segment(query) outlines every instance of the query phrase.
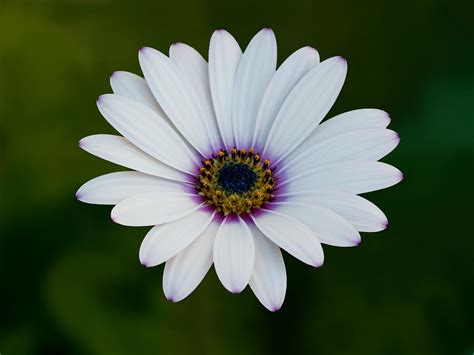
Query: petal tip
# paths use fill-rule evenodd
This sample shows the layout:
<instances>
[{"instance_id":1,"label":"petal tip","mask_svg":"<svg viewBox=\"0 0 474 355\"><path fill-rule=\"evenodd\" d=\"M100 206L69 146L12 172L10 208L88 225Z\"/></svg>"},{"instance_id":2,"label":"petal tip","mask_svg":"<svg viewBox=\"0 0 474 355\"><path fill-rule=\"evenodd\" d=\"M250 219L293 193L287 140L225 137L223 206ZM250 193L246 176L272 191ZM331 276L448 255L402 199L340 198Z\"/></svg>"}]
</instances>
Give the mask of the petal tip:
<instances>
[{"instance_id":1,"label":"petal tip","mask_svg":"<svg viewBox=\"0 0 474 355\"><path fill-rule=\"evenodd\" d=\"M324 261L319 260L317 261L312 261L314 262L310 265L312 266L316 268L317 268L321 267L324 263Z\"/></svg>"},{"instance_id":2,"label":"petal tip","mask_svg":"<svg viewBox=\"0 0 474 355\"><path fill-rule=\"evenodd\" d=\"M233 294L240 294L243 290L243 288L230 288L229 291Z\"/></svg>"},{"instance_id":3,"label":"petal tip","mask_svg":"<svg viewBox=\"0 0 474 355\"><path fill-rule=\"evenodd\" d=\"M270 311L274 313L279 311L281 309L281 305L277 306L273 306L269 308Z\"/></svg>"},{"instance_id":4,"label":"petal tip","mask_svg":"<svg viewBox=\"0 0 474 355\"><path fill-rule=\"evenodd\" d=\"M226 30L222 28L218 28L220 29L216 29L213 33L211 38L212 40L212 37L218 37L216 36L222 37L230 35L228 34L230 33Z\"/></svg>"},{"instance_id":5,"label":"petal tip","mask_svg":"<svg viewBox=\"0 0 474 355\"><path fill-rule=\"evenodd\" d=\"M103 94L99 96L98 97L96 101L97 106L99 106L99 107L105 104L106 102L107 101L116 96L113 94Z\"/></svg>"},{"instance_id":6,"label":"petal tip","mask_svg":"<svg viewBox=\"0 0 474 355\"><path fill-rule=\"evenodd\" d=\"M389 113L385 111L381 111L383 115L383 116L386 120L387 121L386 125L388 126L390 124L391 120L390 114Z\"/></svg>"},{"instance_id":7,"label":"petal tip","mask_svg":"<svg viewBox=\"0 0 474 355\"><path fill-rule=\"evenodd\" d=\"M144 46L146 47L141 47L139 50L139 55L144 55L152 49L149 47Z\"/></svg>"},{"instance_id":8,"label":"petal tip","mask_svg":"<svg viewBox=\"0 0 474 355\"><path fill-rule=\"evenodd\" d=\"M347 59L341 56L337 56L336 58L342 63L347 64Z\"/></svg>"},{"instance_id":9,"label":"petal tip","mask_svg":"<svg viewBox=\"0 0 474 355\"><path fill-rule=\"evenodd\" d=\"M175 298L175 297L169 295L165 295L165 297L167 300L168 301L174 303L178 302L177 301Z\"/></svg>"}]
</instances>

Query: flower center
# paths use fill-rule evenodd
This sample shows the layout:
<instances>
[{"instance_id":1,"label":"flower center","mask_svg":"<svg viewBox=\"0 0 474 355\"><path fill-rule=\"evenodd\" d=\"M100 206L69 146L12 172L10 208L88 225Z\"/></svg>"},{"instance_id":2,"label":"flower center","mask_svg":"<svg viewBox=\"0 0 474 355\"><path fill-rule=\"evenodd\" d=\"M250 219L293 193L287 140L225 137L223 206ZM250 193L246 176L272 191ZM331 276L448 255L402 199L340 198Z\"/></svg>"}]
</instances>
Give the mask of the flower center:
<instances>
[{"instance_id":1,"label":"flower center","mask_svg":"<svg viewBox=\"0 0 474 355\"><path fill-rule=\"evenodd\" d=\"M213 207L220 213L225 216L230 214L241 215L247 214L256 209L261 208L263 204L271 200L273 192L275 188L275 179L270 168L270 160L261 161L260 155L255 153L254 149L239 149L233 148L229 153L224 150L219 151L216 155L206 160L200 168L200 173L197 179L196 189L209 205Z\"/></svg>"},{"instance_id":2,"label":"flower center","mask_svg":"<svg viewBox=\"0 0 474 355\"><path fill-rule=\"evenodd\" d=\"M249 191L255 183L257 179L257 175L254 170L250 168L247 164L243 163L233 163L231 162L224 165L219 171L219 175L217 180L220 187L225 191L231 193L236 193L241 194Z\"/></svg>"}]
</instances>

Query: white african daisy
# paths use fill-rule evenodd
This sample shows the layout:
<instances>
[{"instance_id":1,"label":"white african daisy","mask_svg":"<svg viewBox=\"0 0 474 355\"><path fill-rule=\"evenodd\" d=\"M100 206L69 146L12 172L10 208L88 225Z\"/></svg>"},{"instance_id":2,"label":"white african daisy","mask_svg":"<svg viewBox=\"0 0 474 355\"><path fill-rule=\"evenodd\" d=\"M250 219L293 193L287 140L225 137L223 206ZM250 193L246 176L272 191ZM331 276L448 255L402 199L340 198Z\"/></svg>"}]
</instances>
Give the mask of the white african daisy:
<instances>
[{"instance_id":1,"label":"white african daisy","mask_svg":"<svg viewBox=\"0 0 474 355\"><path fill-rule=\"evenodd\" d=\"M165 263L163 285L165 296L175 302L184 299L198 286L212 265L225 288L237 294L249 284L259 301L272 312L281 308L286 292L286 271L280 248L305 263L315 267L322 266L324 257L321 244L346 247L359 245L359 231L376 232L386 228L387 220L381 209L357 194L383 189L398 183L403 177L398 169L378 161L397 146L400 136L386 128L391 120L385 112L374 109L364 109L348 112L321 123L337 98L346 77L347 65L345 58L333 57L320 63L318 51L308 46L297 50L277 69L277 47L273 31L263 28L251 41L243 53L234 38L224 30L215 31L210 41L209 63L192 47L179 43L171 45L169 56L150 48L140 49L139 60L145 79L127 72L114 72L110 80L114 94L102 95L97 102L101 114L122 136L100 134L81 139L80 145L86 152L136 171L117 172L97 177L83 185L77 193L77 198L86 203L115 205L110 215L114 222L129 226L153 226L143 240L139 254L141 264L150 267Z\"/></svg>"}]
</instances>

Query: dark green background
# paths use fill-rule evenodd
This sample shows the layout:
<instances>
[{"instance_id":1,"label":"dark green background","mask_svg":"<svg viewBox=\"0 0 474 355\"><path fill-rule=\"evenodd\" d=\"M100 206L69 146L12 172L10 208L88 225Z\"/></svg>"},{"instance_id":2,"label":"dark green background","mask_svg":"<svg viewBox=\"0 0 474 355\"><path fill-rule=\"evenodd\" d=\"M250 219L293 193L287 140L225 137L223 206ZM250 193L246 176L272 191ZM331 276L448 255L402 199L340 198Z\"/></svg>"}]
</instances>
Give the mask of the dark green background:
<instances>
[{"instance_id":1,"label":"dark green background","mask_svg":"<svg viewBox=\"0 0 474 355\"><path fill-rule=\"evenodd\" d=\"M473 35L473 7L466 1L249 1L158 1L64 0L0 1L0 351L1 355L49 354L316 354L413 355L470 354L474 351L474 332L473 133L474 74ZM161 291L162 267L145 269L138 263L138 248L147 229L118 226L109 221L109 207L81 204L74 199L75 190L88 179L121 168L91 156L79 149L76 141L89 134L114 132L96 110L95 101L99 94L110 92L108 78L115 69L139 72L137 50L146 44L165 52L174 41L189 43L205 54L213 29L228 28L244 48L253 34L263 27L272 27L277 35L280 61L302 45L315 46L323 59L340 54L348 59L349 71L345 86L331 115L355 108L376 107L391 113L391 128L401 133L401 145L386 160L405 172L405 181L393 188L367 195L388 215L391 224L385 232L364 235L361 246L347 249L327 247L324 267L315 270L287 256L288 290L283 310L274 314L264 310L248 288L239 297L225 291L212 270L195 293L179 304L167 303Z\"/></svg>"}]
</instances>

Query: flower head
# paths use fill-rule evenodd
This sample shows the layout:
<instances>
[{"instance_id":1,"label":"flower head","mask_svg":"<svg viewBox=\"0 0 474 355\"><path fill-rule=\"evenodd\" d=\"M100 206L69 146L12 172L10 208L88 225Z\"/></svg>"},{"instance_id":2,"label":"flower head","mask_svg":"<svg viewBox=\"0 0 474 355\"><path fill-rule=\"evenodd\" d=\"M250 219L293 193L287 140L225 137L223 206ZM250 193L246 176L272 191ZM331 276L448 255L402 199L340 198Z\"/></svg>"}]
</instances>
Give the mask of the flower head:
<instances>
[{"instance_id":1,"label":"flower head","mask_svg":"<svg viewBox=\"0 0 474 355\"><path fill-rule=\"evenodd\" d=\"M86 203L115 205L110 216L117 223L130 226L153 226L142 242L139 255L142 264L149 267L165 263L163 286L166 297L174 302L185 298L197 287L213 264L224 287L234 293L241 292L248 284L263 305L274 312L282 306L286 290L286 273L281 248L310 266L322 266L324 257L321 244L348 247L360 244L360 232L376 232L386 228L387 220L382 211L359 194L386 188L399 182L403 176L396 168L378 161L397 146L400 136L386 128L390 120L385 112L374 109L364 109L347 112L321 123L337 98L346 77L347 63L342 57L336 57L320 62L318 52L309 46L297 50L277 68L276 41L272 30L264 29L255 35L243 53L234 38L224 30L215 31L210 41L209 63L193 48L181 43L172 44L168 56L150 48L141 48L138 59L145 78L126 72L115 72L110 79L114 94L102 95L97 102L100 113L122 136L99 134L80 140L80 146L89 153L133 170L99 176L83 185L77 193L78 199Z\"/></svg>"}]
</instances>

